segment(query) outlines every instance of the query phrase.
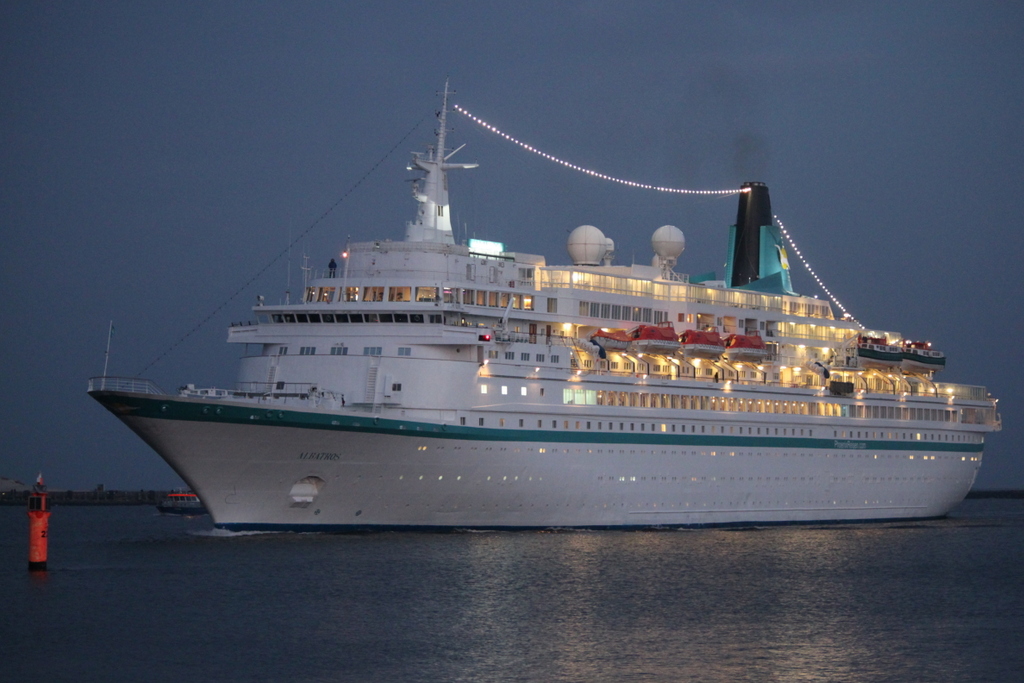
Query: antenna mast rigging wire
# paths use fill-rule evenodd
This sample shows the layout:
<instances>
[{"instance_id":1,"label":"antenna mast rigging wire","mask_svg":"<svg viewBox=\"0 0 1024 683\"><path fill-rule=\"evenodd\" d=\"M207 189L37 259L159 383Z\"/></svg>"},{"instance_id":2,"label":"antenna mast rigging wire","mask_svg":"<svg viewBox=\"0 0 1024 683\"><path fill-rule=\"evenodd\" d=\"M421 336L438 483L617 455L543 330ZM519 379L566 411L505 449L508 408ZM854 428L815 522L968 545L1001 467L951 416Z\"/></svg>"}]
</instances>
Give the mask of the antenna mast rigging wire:
<instances>
[{"instance_id":1,"label":"antenna mast rigging wire","mask_svg":"<svg viewBox=\"0 0 1024 683\"><path fill-rule=\"evenodd\" d=\"M170 353L193 334L204 326L233 300L290 251L291 247L306 236L311 230L317 226L339 205L350 195L381 165L417 130L428 117L424 116L389 150L332 205L328 208L303 231L246 282L172 345L143 368L136 376L140 376Z\"/></svg>"}]
</instances>

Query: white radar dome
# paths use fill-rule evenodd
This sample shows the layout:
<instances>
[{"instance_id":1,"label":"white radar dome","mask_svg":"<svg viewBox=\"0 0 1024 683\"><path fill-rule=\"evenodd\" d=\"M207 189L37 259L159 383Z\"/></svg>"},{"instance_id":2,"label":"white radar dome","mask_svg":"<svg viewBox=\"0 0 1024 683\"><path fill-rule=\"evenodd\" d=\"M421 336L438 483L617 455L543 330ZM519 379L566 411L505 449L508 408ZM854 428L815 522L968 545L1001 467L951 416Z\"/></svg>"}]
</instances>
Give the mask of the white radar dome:
<instances>
[{"instance_id":1,"label":"white radar dome","mask_svg":"<svg viewBox=\"0 0 1024 683\"><path fill-rule=\"evenodd\" d=\"M685 238L683 232L675 226L669 225L664 225L656 230L653 234L651 240L652 246L656 254L664 260L670 260L674 262L685 249Z\"/></svg>"},{"instance_id":2,"label":"white radar dome","mask_svg":"<svg viewBox=\"0 0 1024 683\"><path fill-rule=\"evenodd\" d=\"M599 265L608 250L608 240L599 228L591 225L581 225L570 233L567 244L567 249L574 265Z\"/></svg>"}]
</instances>

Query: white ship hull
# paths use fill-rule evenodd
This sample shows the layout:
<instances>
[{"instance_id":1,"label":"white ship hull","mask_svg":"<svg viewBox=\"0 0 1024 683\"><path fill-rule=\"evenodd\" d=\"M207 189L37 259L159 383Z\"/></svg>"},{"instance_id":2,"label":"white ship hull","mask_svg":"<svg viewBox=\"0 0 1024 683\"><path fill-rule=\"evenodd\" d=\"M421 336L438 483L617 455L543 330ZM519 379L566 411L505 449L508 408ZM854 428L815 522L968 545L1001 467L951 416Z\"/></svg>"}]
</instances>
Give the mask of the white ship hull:
<instances>
[{"instance_id":1,"label":"white ship hull","mask_svg":"<svg viewBox=\"0 0 1024 683\"><path fill-rule=\"evenodd\" d=\"M375 418L365 412L271 411L245 404L206 403L191 399L96 391L94 395L163 456L202 499L218 527L235 530L524 529L560 527L605 528L797 523L931 518L944 515L968 493L981 460L981 443L886 442L875 439L699 436L628 432L593 433L473 428ZM816 429L818 434L832 433L825 421L775 421L772 430ZM296 495L295 485L313 478L323 483L314 496Z\"/></svg>"}]
</instances>

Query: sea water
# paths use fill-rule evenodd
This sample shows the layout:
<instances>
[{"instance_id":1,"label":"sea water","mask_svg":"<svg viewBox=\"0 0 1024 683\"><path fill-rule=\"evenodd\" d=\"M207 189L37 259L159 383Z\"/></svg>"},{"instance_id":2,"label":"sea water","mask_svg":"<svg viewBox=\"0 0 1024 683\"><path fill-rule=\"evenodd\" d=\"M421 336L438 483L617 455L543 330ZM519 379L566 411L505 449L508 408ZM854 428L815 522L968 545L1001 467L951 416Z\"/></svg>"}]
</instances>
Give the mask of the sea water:
<instances>
[{"instance_id":1,"label":"sea water","mask_svg":"<svg viewBox=\"0 0 1024 683\"><path fill-rule=\"evenodd\" d=\"M969 500L942 521L639 532L288 534L234 534L213 530L210 518L161 517L148 507L55 507L50 523L49 571L38 575L27 572L27 517L23 508L0 508L0 680L23 681L1013 681L1024 680L1024 500Z\"/></svg>"}]
</instances>

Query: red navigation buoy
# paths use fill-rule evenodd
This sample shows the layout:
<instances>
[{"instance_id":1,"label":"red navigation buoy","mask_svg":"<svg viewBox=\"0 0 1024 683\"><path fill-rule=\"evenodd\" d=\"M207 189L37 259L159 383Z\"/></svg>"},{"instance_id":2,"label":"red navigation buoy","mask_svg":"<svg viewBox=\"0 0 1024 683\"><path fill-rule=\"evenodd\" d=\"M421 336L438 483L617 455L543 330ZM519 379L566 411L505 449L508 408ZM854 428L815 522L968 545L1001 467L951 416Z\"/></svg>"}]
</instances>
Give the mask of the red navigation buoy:
<instances>
[{"instance_id":1,"label":"red navigation buoy","mask_svg":"<svg viewBox=\"0 0 1024 683\"><path fill-rule=\"evenodd\" d=\"M46 489L41 473L40 473L29 499L28 507L29 527L29 571L45 571L47 563L48 521L50 514Z\"/></svg>"}]
</instances>

